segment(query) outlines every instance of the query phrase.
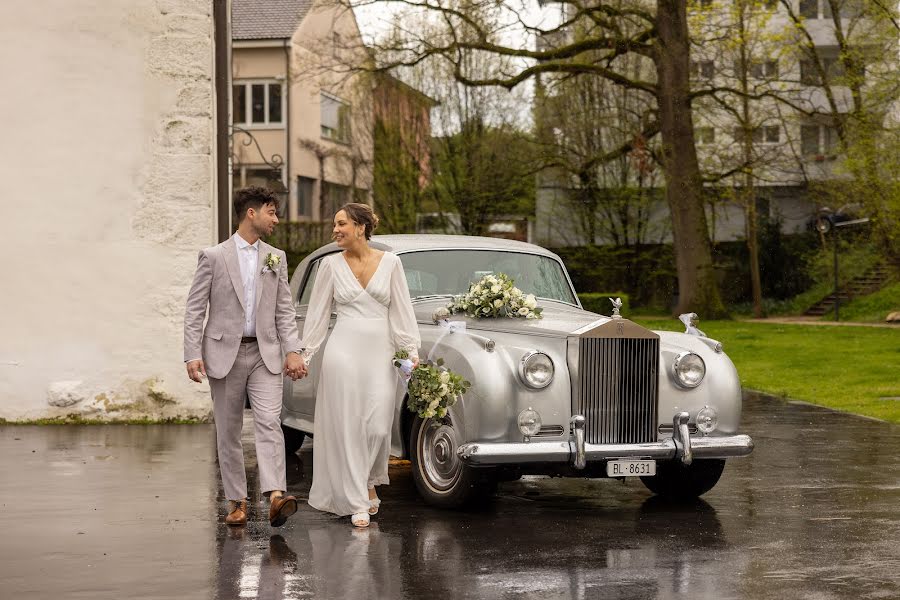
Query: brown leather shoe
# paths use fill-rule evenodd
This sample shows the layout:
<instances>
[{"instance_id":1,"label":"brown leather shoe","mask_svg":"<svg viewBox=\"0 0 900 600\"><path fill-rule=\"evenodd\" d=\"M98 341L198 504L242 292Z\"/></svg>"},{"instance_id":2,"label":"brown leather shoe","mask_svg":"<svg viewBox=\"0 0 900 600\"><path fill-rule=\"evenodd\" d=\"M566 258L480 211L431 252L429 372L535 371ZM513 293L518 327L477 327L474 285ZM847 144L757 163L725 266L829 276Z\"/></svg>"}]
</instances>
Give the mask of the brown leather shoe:
<instances>
[{"instance_id":1,"label":"brown leather shoe","mask_svg":"<svg viewBox=\"0 0 900 600\"><path fill-rule=\"evenodd\" d=\"M225 518L225 524L232 526L238 526L245 525L247 521L247 501L241 501L236 503L235 507Z\"/></svg>"},{"instance_id":2,"label":"brown leather shoe","mask_svg":"<svg viewBox=\"0 0 900 600\"><path fill-rule=\"evenodd\" d=\"M296 498L293 496L282 496L274 498L270 503L269 519L271 527L279 527L285 523L288 517L292 515L297 511L298 505Z\"/></svg>"}]
</instances>

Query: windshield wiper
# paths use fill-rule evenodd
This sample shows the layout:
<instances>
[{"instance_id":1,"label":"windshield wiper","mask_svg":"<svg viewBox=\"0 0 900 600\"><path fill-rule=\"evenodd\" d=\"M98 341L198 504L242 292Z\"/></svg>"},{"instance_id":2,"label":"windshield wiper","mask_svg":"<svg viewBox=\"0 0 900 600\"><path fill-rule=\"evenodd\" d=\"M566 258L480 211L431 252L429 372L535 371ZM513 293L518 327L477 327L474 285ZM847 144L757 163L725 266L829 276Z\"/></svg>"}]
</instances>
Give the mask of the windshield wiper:
<instances>
[{"instance_id":1,"label":"windshield wiper","mask_svg":"<svg viewBox=\"0 0 900 600\"><path fill-rule=\"evenodd\" d=\"M452 294L431 294L429 295L422 295L416 296L412 298L413 301L440 298L452 298L456 296Z\"/></svg>"}]
</instances>

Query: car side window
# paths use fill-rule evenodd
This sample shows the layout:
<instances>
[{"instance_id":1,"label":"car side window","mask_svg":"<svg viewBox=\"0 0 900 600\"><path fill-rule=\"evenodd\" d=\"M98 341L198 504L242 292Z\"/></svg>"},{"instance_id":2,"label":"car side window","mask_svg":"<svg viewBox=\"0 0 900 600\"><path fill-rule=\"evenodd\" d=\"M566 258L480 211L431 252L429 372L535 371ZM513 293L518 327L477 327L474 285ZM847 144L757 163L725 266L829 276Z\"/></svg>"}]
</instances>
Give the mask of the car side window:
<instances>
[{"instance_id":1,"label":"car side window","mask_svg":"<svg viewBox=\"0 0 900 600\"><path fill-rule=\"evenodd\" d=\"M318 259L311 264L308 271L308 275L303 283L303 287L299 298L298 305L308 305L315 281L318 268L322 259Z\"/></svg>"}]
</instances>

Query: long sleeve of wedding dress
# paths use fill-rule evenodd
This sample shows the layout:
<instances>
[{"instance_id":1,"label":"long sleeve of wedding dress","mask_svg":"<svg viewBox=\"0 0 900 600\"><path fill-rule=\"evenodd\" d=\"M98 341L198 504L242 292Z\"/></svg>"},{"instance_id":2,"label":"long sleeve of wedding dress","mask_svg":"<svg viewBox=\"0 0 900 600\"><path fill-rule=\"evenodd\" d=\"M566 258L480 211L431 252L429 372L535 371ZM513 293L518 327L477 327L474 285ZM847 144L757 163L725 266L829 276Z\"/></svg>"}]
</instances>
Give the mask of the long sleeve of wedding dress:
<instances>
[{"instance_id":1,"label":"long sleeve of wedding dress","mask_svg":"<svg viewBox=\"0 0 900 600\"><path fill-rule=\"evenodd\" d=\"M420 338L416 319L410 297L408 285L400 260L396 260L391 271L390 284L390 293L391 301L389 309L389 319L391 335L394 346L397 350L407 350L410 359L418 358L418 348L420 344Z\"/></svg>"},{"instance_id":2,"label":"long sleeve of wedding dress","mask_svg":"<svg viewBox=\"0 0 900 600\"><path fill-rule=\"evenodd\" d=\"M330 322L334 298L334 275L331 261L322 259L320 263L316 276L307 312L302 335L303 355L304 360L308 363L313 356L320 348L325 339Z\"/></svg>"}]
</instances>

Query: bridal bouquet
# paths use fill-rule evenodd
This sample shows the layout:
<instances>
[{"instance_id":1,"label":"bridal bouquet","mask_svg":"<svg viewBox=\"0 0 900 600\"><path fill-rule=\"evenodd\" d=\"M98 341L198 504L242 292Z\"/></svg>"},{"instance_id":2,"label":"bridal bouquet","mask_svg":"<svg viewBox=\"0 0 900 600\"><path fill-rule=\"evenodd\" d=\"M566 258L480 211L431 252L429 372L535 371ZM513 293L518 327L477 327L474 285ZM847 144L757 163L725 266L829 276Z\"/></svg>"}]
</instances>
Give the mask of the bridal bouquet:
<instances>
[{"instance_id":1,"label":"bridal bouquet","mask_svg":"<svg viewBox=\"0 0 900 600\"><path fill-rule=\"evenodd\" d=\"M411 365L407 352L401 350L394 355L393 364L405 374L409 373L407 382L408 396L407 408L411 411L416 413L422 418L441 418L445 416L449 407L456 403L458 396L465 393L472 384L459 375L444 367L442 359L422 361L415 369L408 370Z\"/></svg>"},{"instance_id":2,"label":"bridal bouquet","mask_svg":"<svg viewBox=\"0 0 900 600\"><path fill-rule=\"evenodd\" d=\"M463 313L474 318L488 318L501 317L535 319L540 319L542 310L537 304L534 295L524 293L514 286L514 281L508 276L502 273L485 275L480 281L471 284L467 293L456 297L448 307L451 313Z\"/></svg>"}]
</instances>

